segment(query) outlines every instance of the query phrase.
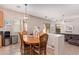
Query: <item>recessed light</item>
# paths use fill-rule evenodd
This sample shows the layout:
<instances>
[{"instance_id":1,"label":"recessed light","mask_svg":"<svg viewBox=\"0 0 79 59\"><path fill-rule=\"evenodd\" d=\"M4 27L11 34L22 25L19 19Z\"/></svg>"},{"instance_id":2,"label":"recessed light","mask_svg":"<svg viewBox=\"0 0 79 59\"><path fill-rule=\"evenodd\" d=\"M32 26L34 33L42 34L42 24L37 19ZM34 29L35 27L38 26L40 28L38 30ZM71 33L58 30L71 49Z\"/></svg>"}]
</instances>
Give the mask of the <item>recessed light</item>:
<instances>
[{"instance_id":1,"label":"recessed light","mask_svg":"<svg viewBox=\"0 0 79 59\"><path fill-rule=\"evenodd\" d=\"M22 7L18 5L18 6L15 7L20 8Z\"/></svg>"},{"instance_id":2,"label":"recessed light","mask_svg":"<svg viewBox=\"0 0 79 59\"><path fill-rule=\"evenodd\" d=\"M45 16L46 19L49 17Z\"/></svg>"},{"instance_id":3,"label":"recessed light","mask_svg":"<svg viewBox=\"0 0 79 59\"><path fill-rule=\"evenodd\" d=\"M27 4L24 5L27 6Z\"/></svg>"}]
</instances>

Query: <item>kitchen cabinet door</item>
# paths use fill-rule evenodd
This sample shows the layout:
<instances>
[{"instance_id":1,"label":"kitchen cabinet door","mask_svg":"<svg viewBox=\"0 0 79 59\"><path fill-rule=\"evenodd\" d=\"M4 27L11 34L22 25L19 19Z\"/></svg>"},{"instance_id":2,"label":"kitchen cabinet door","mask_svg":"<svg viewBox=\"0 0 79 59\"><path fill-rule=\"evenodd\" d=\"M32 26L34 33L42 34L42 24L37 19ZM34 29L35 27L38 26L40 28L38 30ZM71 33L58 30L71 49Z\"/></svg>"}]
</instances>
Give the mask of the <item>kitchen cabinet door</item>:
<instances>
[{"instance_id":1,"label":"kitchen cabinet door","mask_svg":"<svg viewBox=\"0 0 79 59\"><path fill-rule=\"evenodd\" d=\"M0 11L0 28L3 27L3 13L4 12Z\"/></svg>"}]
</instances>

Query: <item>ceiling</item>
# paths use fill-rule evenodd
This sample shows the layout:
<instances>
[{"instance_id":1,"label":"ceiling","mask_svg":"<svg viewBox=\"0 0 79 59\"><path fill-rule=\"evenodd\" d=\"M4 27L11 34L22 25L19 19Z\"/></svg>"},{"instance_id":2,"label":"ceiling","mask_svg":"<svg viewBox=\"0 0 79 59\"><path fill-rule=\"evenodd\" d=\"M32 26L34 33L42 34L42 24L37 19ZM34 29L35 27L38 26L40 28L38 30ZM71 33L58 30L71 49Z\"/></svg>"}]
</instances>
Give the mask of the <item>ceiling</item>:
<instances>
[{"instance_id":1,"label":"ceiling","mask_svg":"<svg viewBox=\"0 0 79 59\"><path fill-rule=\"evenodd\" d=\"M51 19L55 19L59 18L59 19L63 17L64 14L64 17L69 17L78 15L77 16L79 15L79 4L28 4L27 7L27 13L29 13L29 14L43 18ZM25 13L25 5L23 4L2 4L4 5L0 5L0 6L4 6L2 7L9 9L20 12Z\"/></svg>"}]
</instances>

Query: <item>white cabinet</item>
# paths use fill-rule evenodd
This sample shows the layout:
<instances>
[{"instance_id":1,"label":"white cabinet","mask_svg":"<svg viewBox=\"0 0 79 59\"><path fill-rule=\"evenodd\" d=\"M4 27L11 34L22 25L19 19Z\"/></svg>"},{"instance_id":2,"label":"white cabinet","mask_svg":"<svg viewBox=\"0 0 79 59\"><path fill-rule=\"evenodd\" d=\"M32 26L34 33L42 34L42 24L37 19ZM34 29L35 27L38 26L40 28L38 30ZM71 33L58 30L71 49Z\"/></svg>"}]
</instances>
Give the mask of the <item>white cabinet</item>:
<instances>
[{"instance_id":1,"label":"white cabinet","mask_svg":"<svg viewBox=\"0 0 79 59\"><path fill-rule=\"evenodd\" d=\"M58 34L53 34L49 33L48 36L49 36L48 41L48 47L54 49L54 54L57 55L63 55L64 53L64 35ZM52 50L52 52L53 52L53 51Z\"/></svg>"},{"instance_id":2,"label":"white cabinet","mask_svg":"<svg viewBox=\"0 0 79 59\"><path fill-rule=\"evenodd\" d=\"M48 46L51 46L53 49L54 43L54 36L53 38L52 34L48 34Z\"/></svg>"}]
</instances>

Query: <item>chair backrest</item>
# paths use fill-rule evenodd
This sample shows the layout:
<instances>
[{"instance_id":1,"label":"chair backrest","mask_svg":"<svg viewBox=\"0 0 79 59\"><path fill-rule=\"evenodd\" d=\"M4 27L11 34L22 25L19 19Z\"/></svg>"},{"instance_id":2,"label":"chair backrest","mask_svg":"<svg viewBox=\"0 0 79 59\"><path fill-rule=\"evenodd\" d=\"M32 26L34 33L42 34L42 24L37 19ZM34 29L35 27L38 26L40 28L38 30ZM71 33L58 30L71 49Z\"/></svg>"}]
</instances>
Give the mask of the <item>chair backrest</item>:
<instances>
[{"instance_id":1,"label":"chair backrest","mask_svg":"<svg viewBox=\"0 0 79 59\"><path fill-rule=\"evenodd\" d=\"M41 35L40 38L40 48L46 48L48 39L48 34L44 33L46 34Z\"/></svg>"},{"instance_id":2,"label":"chair backrest","mask_svg":"<svg viewBox=\"0 0 79 59\"><path fill-rule=\"evenodd\" d=\"M22 34L25 35L28 33L25 31L23 31Z\"/></svg>"},{"instance_id":3,"label":"chair backrest","mask_svg":"<svg viewBox=\"0 0 79 59\"><path fill-rule=\"evenodd\" d=\"M23 36L22 32L19 32L20 39L21 47L23 44Z\"/></svg>"},{"instance_id":4,"label":"chair backrest","mask_svg":"<svg viewBox=\"0 0 79 59\"><path fill-rule=\"evenodd\" d=\"M24 45L23 36L24 35L26 35L28 33L24 31L23 32L19 32L20 39L21 47Z\"/></svg>"},{"instance_id":5,"label":"chair backrest","mask_svg":"<svg viewBox=\"0 0 79 59\"><path fill-rule=\"evenodd\" d=\"M22 34L23 33L19 32L20 39L22 39Z\"/></svg>"}]
</instances>

